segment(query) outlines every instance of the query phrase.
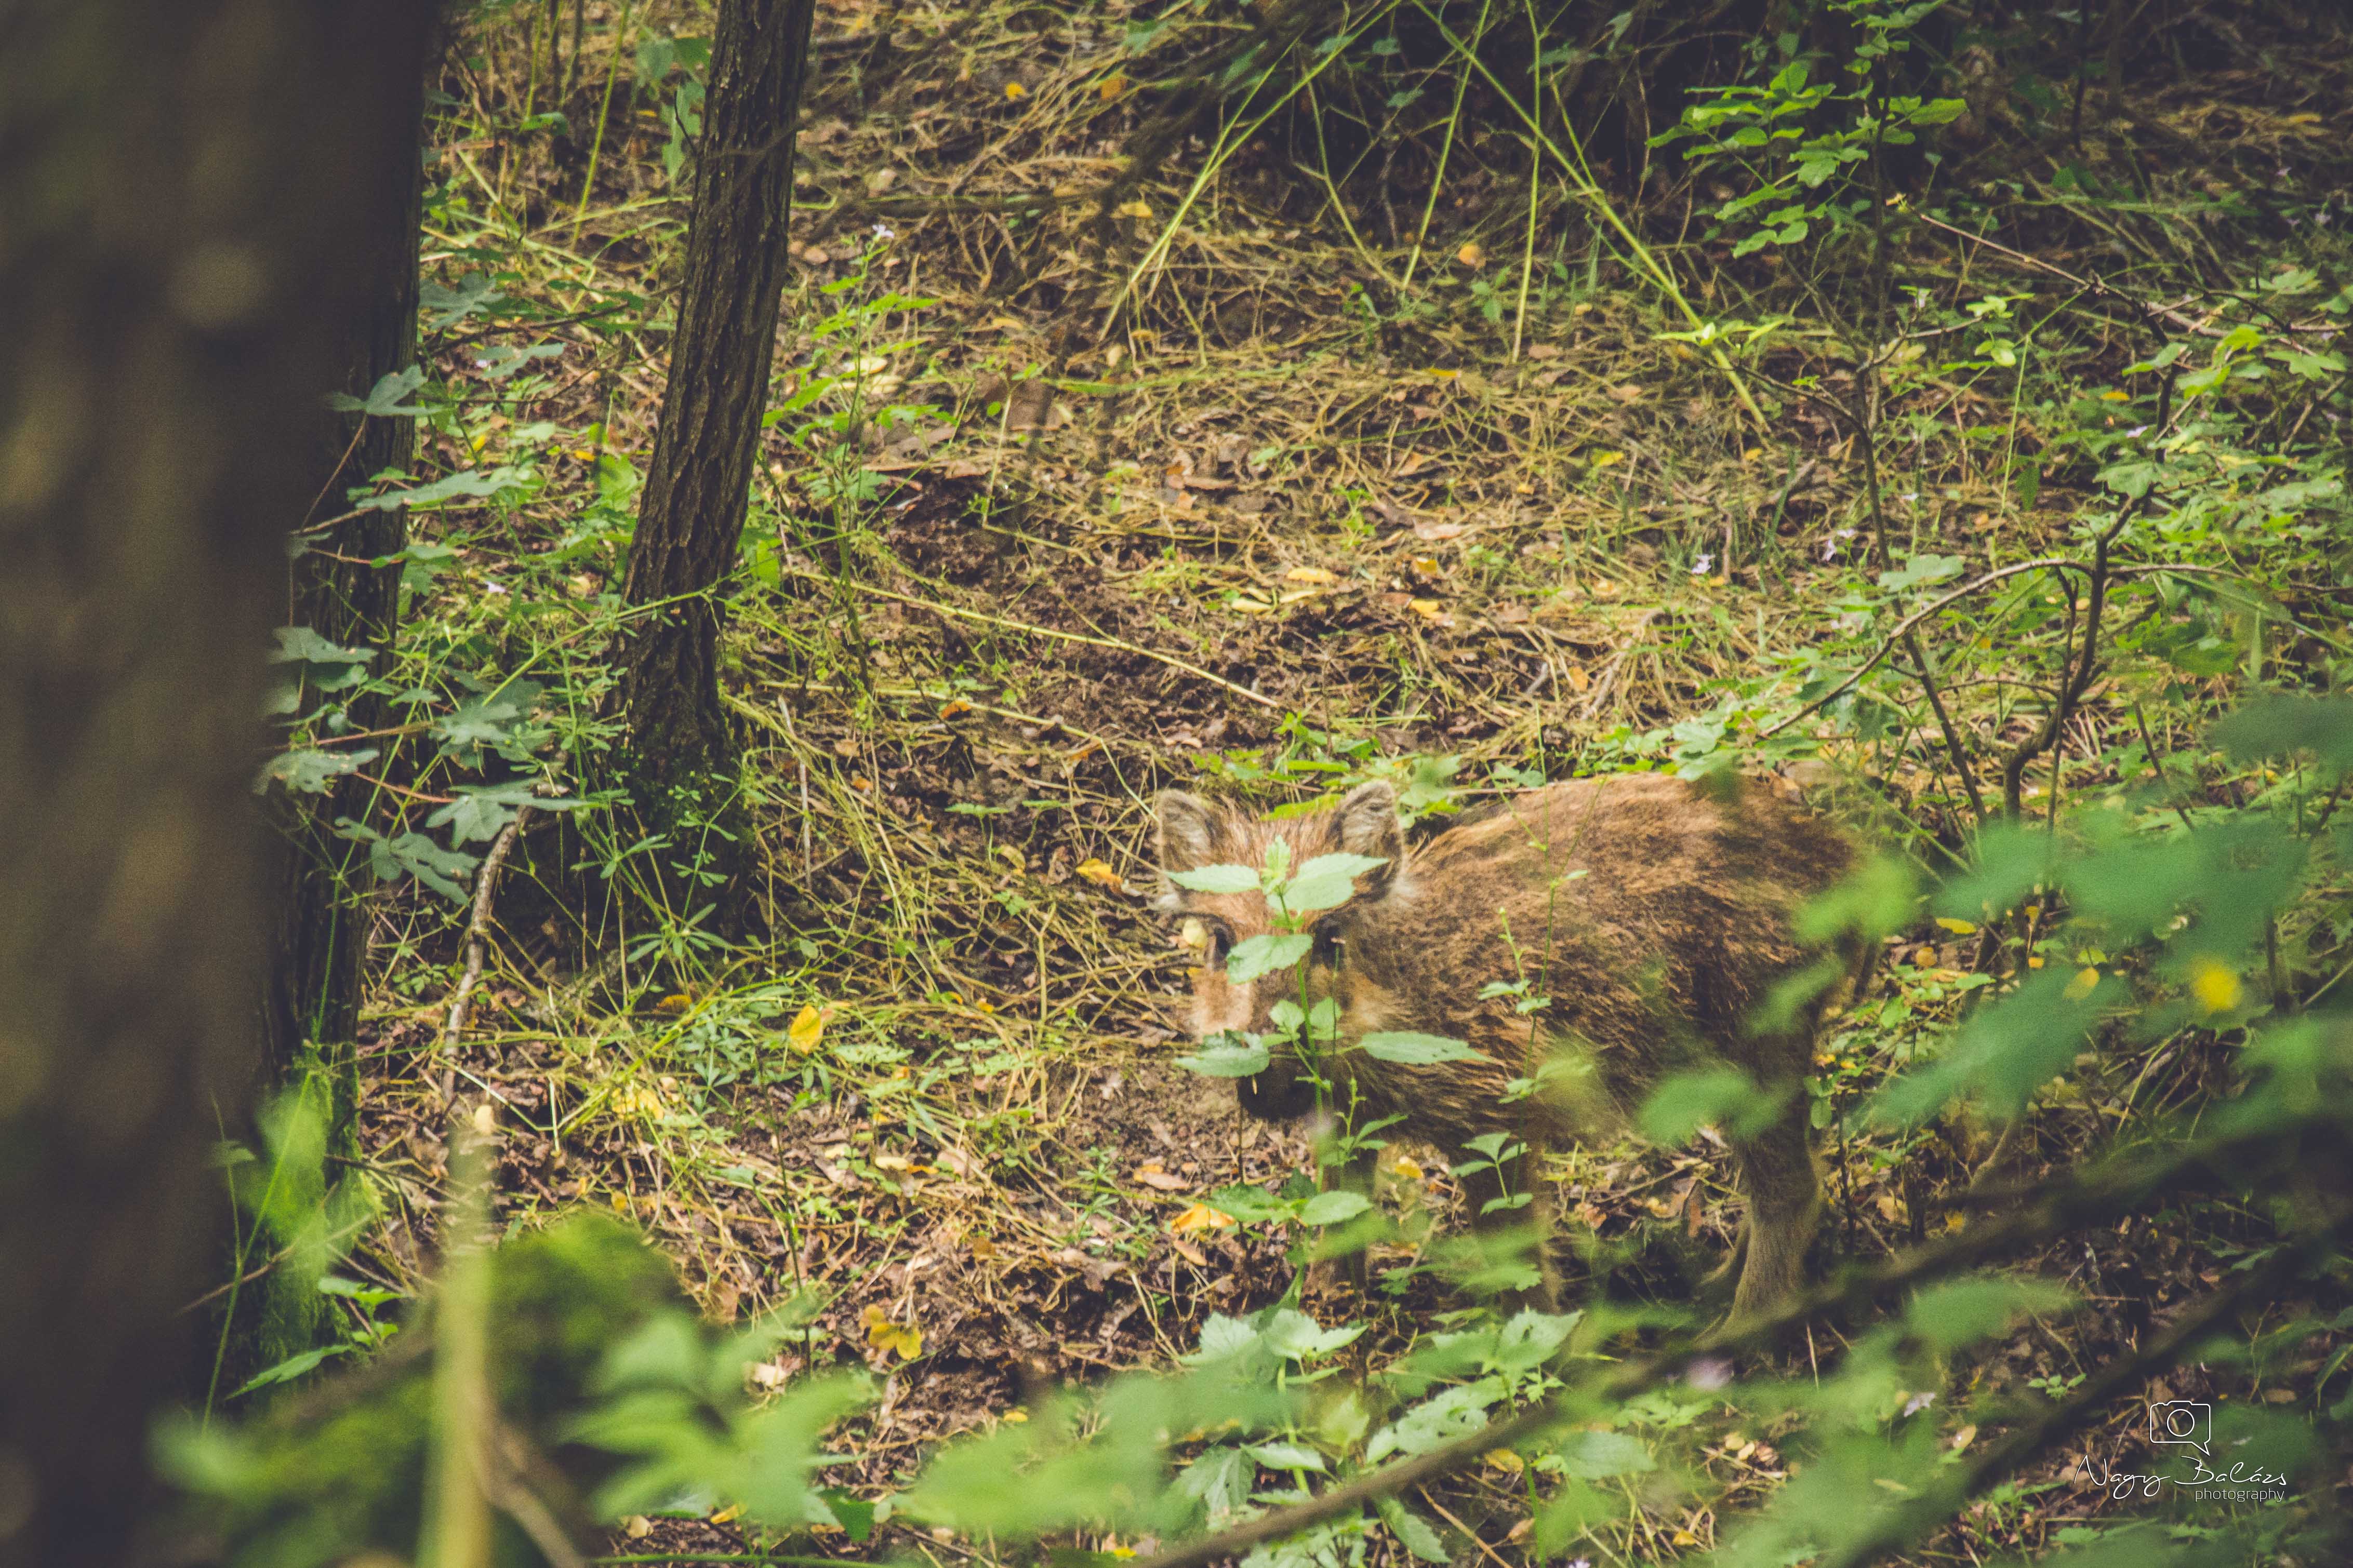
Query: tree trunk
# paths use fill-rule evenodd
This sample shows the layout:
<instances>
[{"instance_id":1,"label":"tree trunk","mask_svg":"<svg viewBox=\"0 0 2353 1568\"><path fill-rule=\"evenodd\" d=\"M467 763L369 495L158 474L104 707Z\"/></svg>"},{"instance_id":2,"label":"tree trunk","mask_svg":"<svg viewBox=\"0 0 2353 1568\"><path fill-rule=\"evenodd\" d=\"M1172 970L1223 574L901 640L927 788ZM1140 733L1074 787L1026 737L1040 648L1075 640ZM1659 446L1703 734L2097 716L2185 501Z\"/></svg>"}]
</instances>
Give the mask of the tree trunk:
<instances>
[{"instance_id":1,"label":"tree trunk","mask_svg":"<svg viewBox=\"0 0 2353 1568\"><path fill-rule=\"evenodd\" d=\"M323 796L274 789L269 799L267 977L261 998L263 1094L301 1084L321 1106L331 1153L351 1154L358 1082L354 1049L365 942L364 913L356 897L364 880L366 847L335 832L337 819L367 820L377 786L348 774ZM387 468L407 468L416 453L413 418L337 413L322 407L311 421L311 514L296 518L304 529L342 519L300 539L308 547L291 563L286 625L309 627L337 646L372 650L371 672L387 670L397 630L401 568L368 566L406 544L405 515L398 510L351 512L346 492ZM363 400L381 377L409 368L416 360L422 198L423 72L419 69L399 132L411 154L386 169L380 189L352 193L364 226L360 308L326 326L337 335L332 388ZM224 1297L215 1325L224 1348L211 1381L224 1391L240 1385L251 1373L319 1343L328 1322L327 1302L310 1279L275 1270ZM371 731L387 724L383 700L367 695L349 705L354 728ZM249 1273L260 1238L240 1234L225 1266L227 1279ZM321 694L305 690L299 710L314 707Z\"/></svg>"},{"instance_id":2,"label":"tree trunk","mask_svg":"<svg viewBox=\"0 0 2353 1568\"><path fill-rule=\"evenodd\" d=\"M140 1521L150 1420L160 1403L184 1392L194 1316L181 1313L216 1263L221 1190L207 1156L221 1127L239 1122L254 1081L259 921L252 775L263 753L261 652L285 602L284 534L317 485L309 434L337 368L326 326L359 304L352 263L368 231L357 205L416 152L411 125L428 6L421 0L17 0L0 35L0 293L9 302L10 341L0 365L0 1566L116 1563Z\"/></svg>"},{"instance_id":3,"label":"tree trunk","mask_svg":"<svg viewBox=\"0 0 2353 1568\"><path fill-rule=\"evenodd\" d=\"M661 606L641 620L627 653L620 696L628 724L628 767L639 810L664 831L716 820L733 795L737 748L717 689L718 608L712 592L732 568L738 551L772 366L786 255L798 100L814 0L721 0L696 168L685 264L662 411L627 572L626 595L632 606ZM714 834L690 844L673 837L673 860L702 850L723 870L740 869L742 857Z\"/></svg>"}]
</instances>

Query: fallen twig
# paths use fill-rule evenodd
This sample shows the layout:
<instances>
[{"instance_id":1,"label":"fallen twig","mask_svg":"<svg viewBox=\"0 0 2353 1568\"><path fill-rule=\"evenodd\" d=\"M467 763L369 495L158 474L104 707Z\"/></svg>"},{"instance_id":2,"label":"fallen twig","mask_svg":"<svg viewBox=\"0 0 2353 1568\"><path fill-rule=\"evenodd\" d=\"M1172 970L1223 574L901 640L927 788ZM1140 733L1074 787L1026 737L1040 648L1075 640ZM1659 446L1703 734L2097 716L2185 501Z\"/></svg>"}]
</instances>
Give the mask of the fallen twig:
<instances>
[{"instance_id":1,"label":"fallen twig","mask_svg":"<svg viewBox=\"0 0 2353 1568\"><path fill-rule=\"evenodd\" d=\"M445 1105L454 1099L456 1084L455 1053L469 1016L471 996L481 974L497 878L531 809L528 805L518 805L515 816L498 834L479 869L469 923L466 966L448 1008L442 1043L444 1063L440 1089Z\"/></svg>"}]
</instances>

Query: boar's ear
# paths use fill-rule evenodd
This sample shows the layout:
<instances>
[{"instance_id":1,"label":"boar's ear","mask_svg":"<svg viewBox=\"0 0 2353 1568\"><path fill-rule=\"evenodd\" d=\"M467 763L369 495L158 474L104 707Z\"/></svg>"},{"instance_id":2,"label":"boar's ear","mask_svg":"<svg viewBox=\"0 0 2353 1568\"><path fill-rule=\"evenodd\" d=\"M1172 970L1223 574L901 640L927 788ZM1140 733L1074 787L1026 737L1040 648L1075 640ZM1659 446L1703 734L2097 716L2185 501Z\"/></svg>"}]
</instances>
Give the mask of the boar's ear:
<instances>
[{"instance_id":1,"label":"boar's ear","mask_svg":"<svg viewBox=\"0 0 2353 1568\"><path fill-rule=\"evenodd\" d=\"M1211 804L1194 795L1173 789L1161 791L1155 799L1158 860L1162 871L1187 870L1219 862L1219 840L1223 837L1221 816Z\"/></svg>"},{"instance_id":2,"label":"boar's ear","mask_svg":"<svg viewBox=\"0 0 2353 1568\"><path fill-rule=\"evenodd\" d=\"M1397 812L1397 795L1392 785L1384 780L1363 784L1346 795L1335 814L1334 835L1342 852L1380 858L1386 863L1364 877L1369 889L1376 893L1387 890L1403 868L1406 847Z\"/></svg>"}]
</instances>

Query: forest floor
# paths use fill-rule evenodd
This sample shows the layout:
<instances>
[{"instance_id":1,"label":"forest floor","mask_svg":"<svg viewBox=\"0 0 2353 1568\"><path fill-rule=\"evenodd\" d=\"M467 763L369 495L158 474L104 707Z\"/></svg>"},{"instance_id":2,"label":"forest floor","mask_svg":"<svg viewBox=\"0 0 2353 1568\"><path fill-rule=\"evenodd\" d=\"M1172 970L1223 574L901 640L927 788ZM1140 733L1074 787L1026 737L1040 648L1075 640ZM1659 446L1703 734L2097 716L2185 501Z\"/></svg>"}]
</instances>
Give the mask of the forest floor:
<instances>
[{"instance_id":1,"label":"forest floor","mask_svg":"<svg viewBox=\"0 0 2353 1568\"><path fill-rule=\"evenodd\" d=\"M357 1264L407 1289L425 1276L443 1169L441 1073L502 1107L501 1215L515 1225L587 1205L639 1221L723 1322L815 1290L825 1303L773 1375L854 1358L888 1379L881 1401L839 1436L834 1483L870 1493L907 1478L933 1439L1007 1420L1037 1388L1187 1352L1209 1314L1258 1308L1292 1287L1281 1248L1198 1206L1218 1186L1278 1180L1307 1161L1296 1132L1241 1119L1226 1087L1175 1066L1188 955L1152 910L1151 793L1171 784L1292 801L1377 774L1465 801L1581 772L1671 764L1726 692L1783 679L1858 582L1867 508L1854 442L1803 403L1766 425L1570 205L1547 196L1527 272L1504 172L1465 154L1418 250L1412 209L1357 236L1262 160L1239 160L1155 248L1202 154L1182 151L1103 249L1084 201L1111 173L1121 121L1095 27L970 29L825 10L776 395L727 635L723 687L743 728L762 876L753 931L723 942L691 908L587 896L678 850L542 816L510 866L488 972L454 1058L441 1050L463 910L413 883L377 899L364 1055L364 1163L389 1201ZM691 15L641 7L625 41L594 5L585 68L551 94L516 23L488 31L448 79L427 228L427 348L451 395L430 420L422 469L513 473L501 496L412 511L415 534L445 552L418 565L404 668L529 671L574 756L595 754L628 510L660 405L664 304L685 214L662 158L679 76L601 72ZM2063 1079L2009 1139L1961 1123L1826 1147L1831 1247L1870 1257L1959 1220L1948 1200L1992 1163L2026 1175L2125 1122L2215 1091L2226 1049L2211 1039ZM1987 1388L2062 1387L2232 1264L2246 1227L2220 1208L2195 1220L2138 1217L2041 1260L2087 1304L1983 1358ZM1620 1298L1687 1304L1740 1212L1722 1162L1635 1144L1577 1151L1548 1174L1597 1246L1593 1276ZM2189 79L2136 116L2207 149L2163 177L2186 187L2240 163L2322 182L2343 151L2301 118L2303 84L2246 66ZM1917 719L1870 741L1830 731L1801 779L1824 807L1931 866L1965 821L1932 730ZM1891 942L1883 980L1822 1045L1826 1091L1851 1099L1963 1005L1976 943L1934 926ZM1901 514L1909 549L2014 561L2063 537L2082 496L2056 476L2029 494L1965 448ZM2033 1477L2054 1489L1981 1506L1948 1551L2037 1548L2114 1510L2053 1456ZM1358 1353L1375 1364L1451 1302L1402 1245L1377 1257L1403 1288L1366 1303L1310 1291L1310 1312L1372 1323ZM1491 1562L1518 1561L1526 1488L1500 1468L1451 1481L1432 1499ZM1717 1539L1715 1512L1662 1502L1588 1548L1611 1561L1665 1560ZM1786 1479L1768 1431L1725 1426L1701 1463L1757 1498ZM1957 242L1919 269L2031 296L2054 286L2045 269ZM1444 1215L1454 1201L1441 1153L1399 1148L1383 1177L1385 1204ZM2221 1368L2174 1374L2165 1392L2184 1398L2308 1398L2313 1380ZM2124 713L2093 705L2059 749L2074 792L2098 789ZM742 1550L726 1524L659 1520L628 1531L667 1549ZM1713 254L1652 214L1660 251L1714 300ZM2029 722L1991 693L1958 701L1989 742ZM1986 393L1958 384L1938 419L2000 424ZM2080 237L2038 252L2042 268L2110 265ZM1042 192L1066 200L1018 222L983 203ZM1108 297L1134 296L1113 347L1096 342ZM2141 1417L2137 1400L2077 1452L2100 1451ZM565 135L515 129L554 103ZM968 1548L911 1538L945 1564Z\"/></svg>"}]
</instances>

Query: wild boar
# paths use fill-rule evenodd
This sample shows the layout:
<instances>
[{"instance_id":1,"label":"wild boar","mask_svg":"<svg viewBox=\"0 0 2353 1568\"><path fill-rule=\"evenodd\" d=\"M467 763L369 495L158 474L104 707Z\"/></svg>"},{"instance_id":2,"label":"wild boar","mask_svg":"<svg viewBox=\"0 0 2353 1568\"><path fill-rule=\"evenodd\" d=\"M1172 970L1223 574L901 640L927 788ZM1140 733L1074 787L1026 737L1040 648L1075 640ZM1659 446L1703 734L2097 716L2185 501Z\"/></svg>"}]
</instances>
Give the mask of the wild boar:
<instances>
[{"instance_id":1,"label":"wild boar","mask_svg":"<svg viewBox=\"0 0 2353 1568\"><path fill-rule=\"evenodd\" d=\"M1539 1241L1550 1233L1548 1183L1535 1178L1546 1150L1614 1134L1663 1078L1690 1070L1740 1068L1756 1085L1748 1112L1723 1118L1746 1210L1733 1258L1735 1318L1769 1308L1799 1289L1820 1202L1803 1084L1821 1011L1860 975L1861 952L1810 945L1792 931L1792 911L1846 874L1855 851L1830 822L1755 784L1630 774L1558 784L1509 799L1408 848L1390 785L1368 783L1324 812L1263 819L1175 790L1156 798L1163 909L1183 919L1200 952L1189 1026L1205 1040L1226 1031L1280 1036L1275 1008L1286 999L1321 1020L1329 1038L1305 1044L1315 1068L1303 1070L1296 1024L1261 1072L1236 1081L1244 1110L1274 1120L1303 1114L1323 1098L1360 1120L1400 1117L1395 1131L1452 1152L1480 1135L1502 1131L1527 1144L1524 1160L1471 1180L1472 1206L1488 1226L1535 1222ZM1261 890L1202 890L1240 879L1203 867L1265 868L1271 849L1293 870L1335 853L1378 863L1325 862L1322 907L1303 916L1275 909ZM1760 1032L1762 1005L1782 979L1817 963L1815 994ZM1228 958L1249 939L1288 931L1307 937L1303 956L1262 974L1243 972L1303 946L1259 944L1229 973ZM1458 1059L1430 1060L1431 1042L1398 1047L1396 1036L1437 1037L1470 1047ZM1535 1299L1551 1301L1556 1289L1548 1262Z\"/></svg>"}]
</instances>

